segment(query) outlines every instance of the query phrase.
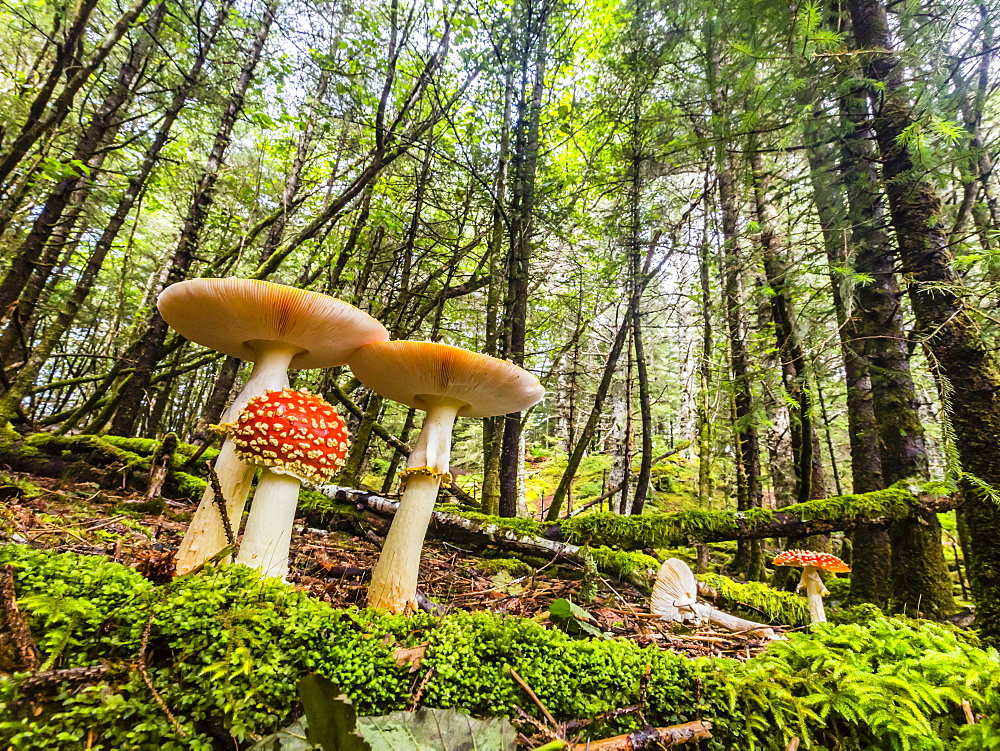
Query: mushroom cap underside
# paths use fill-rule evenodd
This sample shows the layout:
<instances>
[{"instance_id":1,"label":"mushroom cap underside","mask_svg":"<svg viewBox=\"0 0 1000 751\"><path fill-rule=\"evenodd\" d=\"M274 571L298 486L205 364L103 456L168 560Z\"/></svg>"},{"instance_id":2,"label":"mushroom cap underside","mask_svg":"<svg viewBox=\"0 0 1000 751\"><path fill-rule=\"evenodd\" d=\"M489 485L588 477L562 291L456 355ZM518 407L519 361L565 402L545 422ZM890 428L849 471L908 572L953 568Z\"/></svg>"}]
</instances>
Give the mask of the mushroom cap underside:
<instances>
[{"instance_id":1,"label":"mushroom cap underside","mask_svg":"<svg viewBox=\"0 0 1000 751\"><path fill-rule=\"evenodd\" d=\"M813 551L795 549L783 551L772 561L772 565L785 566L812 566L816 568L835 573L845 573L851 571L850 567L842 560L836 556L831 554Z\"/></svg>"},{"instance_id":2,"label":"mushroom cap underside","mask_svg":"<svg viewBox=\"0 0 1000 751\"><path fill-rule=\"evenodd\" d=\"M361 347L352 354L348 363L356 376L364 385L393 400L412 407L427 410L439 399L445 398L464 403L457 413L464 417L486 417L522 411L537 403L544 395L544 389L534 375L513 363L441 343L402 340L377 342Z\"/></svg>"},{"instance_id":3,"label":"mushroom cap underside","mask_svg":"<svg viewBox=\"0 0 1000 751\"><path fill-rule=\"evenodd\" d=\"M651 612L662 616L672 608L690 606L696 602L698 593L696 577L687 564L677 558L671 558L664 562L658 570L651 596Z\"/></svg>"},{"instance_id":4,"label":"mushroom cap underside","mask_svg":"<svg viewBox=\"0 0 1000 751\"><path fill-rule=\"evenodd\" d=\"M186 338L216 351L247 361L256 361L263 353L267 342L279 343L301 349L291 360L289 367L295 369L331 367L344 364L351 353L361 345L386 340L389 335L383 325L358 308L328 295L264 281L234 278L201 278L179 282L164 289L157 301L157 307L168 324Z\"/></svg>"}]
</instances>

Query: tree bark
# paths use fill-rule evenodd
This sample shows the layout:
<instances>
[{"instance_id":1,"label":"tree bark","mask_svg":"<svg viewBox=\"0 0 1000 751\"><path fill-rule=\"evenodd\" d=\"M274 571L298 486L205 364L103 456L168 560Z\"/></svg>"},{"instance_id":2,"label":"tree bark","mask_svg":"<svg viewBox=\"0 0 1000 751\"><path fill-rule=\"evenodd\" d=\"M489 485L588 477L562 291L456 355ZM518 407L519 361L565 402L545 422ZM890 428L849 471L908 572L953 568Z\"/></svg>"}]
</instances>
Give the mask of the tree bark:
<instances>
[{"instance_id":1,"label":"tree bark","mask_svg":"<svg viewBox=\"0 0 1000 751\"><path fill-rule=\"evenodd\" d=\"M505 302L505 326L503 356L515 364L523 366L524 360L535 192L535 183L539 152L539 131L547 56L548 14L550 6L547 2L538 7L535 0L523 0L523 4L514 4L521 12L515 22L518 26L520 78L517 86L511 176L511 203L509 211L509 229L510 247L507 262L507 298ZM499 512L501 516L513 517L517 515L518 482L519 466L522 461L520 446L521 442L522 416L520 412L504 415L499 476Z\"/></svg>"},{"instance_id":2,"label":"tree bark","mask_svg":"<svg viewBox=\"0 0 1000 751\"><path fill-rule=\"evenodd\" d=\"M127 218L145 187L146 181L156 165L174 123L197 83L217 34L227 20L232 0L228 0L219 9L212 26L200 44L198 56L193 60L184 80L174 95L160 122L159 128L136 173L132 177L112 216L108 219L67 301L63 303L56 318L47 328L44 337L32 351L30 356L0 401L0 431L7 425L15 413L22 398L28 394L38 374L53 350L75 319L80 308L90 293L106 258ZM131 378L131 372L124 363L119 363L112 371ZM84 415L74 412L76 421ZM109 390L106 385L101 392Z\"/></svg>"},{"instance_id":3,"label":"tree bark","mask_svg":"<svg viewBox=\"0 0 1000 751\"><path fill-rule=\"evenodd\" d=\"M968 520L972 552L969 569L983 635L992 642L1000 638L1000 550L995 541L1000 538L1000 509L979 482L1000 488L1000 371L957 290L961 286L952 268L946 234L941 223L941 202L935 188L920 169L916 169L906 141L899 136L915 121L903 75L903 69L894 52L885 6L878 0L850 0L849 7L858 48L871 51L863 58L866 77L880 83L880 90L871 91L875 113L873 124L881 158L884 182L904 272L910 277L909 296L918 328L938 376L942 397L948 407L967 490L964 512ZM934 530L934 520L927 518L918 543L913 536L900 541L903 546L916 543L936 550L944 564L939 530ZM950 607L950 589L933 602L920 604L926 613Z\"/></svg>"},{"instance_id":4,"label":"tree bark","mask_svg":"<svg viewBox=\"0 0 1000 751\"><path fill-rule=\"evenodd\" d=\"M855 493L870 492L884 487L871 382L862 331L857 288L853 281L851 268L855 254L854 242L843 181L837 178L838 162L833 144L837 135L828 125L830 119L817 112L807 125L806 137L812 187L830 269L831 287L844 366L849 440L851 449L852 487ZM851 599L858 602L871 602L883 608L887 607L890 594L890 543L887 529L883 526L861 524L854 531L852 539L853 555L869 564L854 571L851 580ZM841 162L848 163L848 155L844 154Z\"/></svg>"}]
</instances>

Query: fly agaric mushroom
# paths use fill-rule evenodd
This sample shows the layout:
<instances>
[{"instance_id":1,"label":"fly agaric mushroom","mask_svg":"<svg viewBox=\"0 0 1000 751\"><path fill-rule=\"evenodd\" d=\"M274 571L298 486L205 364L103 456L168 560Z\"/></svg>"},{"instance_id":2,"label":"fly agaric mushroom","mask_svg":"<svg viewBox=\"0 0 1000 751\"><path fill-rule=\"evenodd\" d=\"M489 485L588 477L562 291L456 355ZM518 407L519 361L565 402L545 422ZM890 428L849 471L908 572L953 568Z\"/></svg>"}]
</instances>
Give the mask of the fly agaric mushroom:
<instances>
[{"instance_id":1,"label":"fly agaric mushroom","mask_svg":"<svg viewBox=\"0 0 1000 751\"><path fill-rule=\"evenodd\" d=\"M261 571L263 575L284 578L287 573L288 553L300 482L324 483L329 481L344 462L348 444L348 435L343 421L333 407L323 399L305 391L294 391L288 388L251 398L231 429L230 436L240 460L264 467L255 492L237 561Z\"/></svg>"},{"instance_id":2,"label":"fly agaric mushroom","mask_svg":"<svg viewBox=\"0 0 1000 751\"><path fill-rule=\"evenodd\" d=\"M808 596L808 604L812 623L826 622L825 612L822 600L823 595L829 594L820 577L818 571L822 570L836 573L850 572L850 567L838 557L831 554L812 551L794 549L782 552L772 561L773 565L782 566L802 566L803 570L797 589L805 588Z\"/></svg>"},{"instance_id":3,"label":"fly agaric mushroom","mask_svg":"<svg viewBox=\"0 0 1000 751\"><path fill-rule=\"evenodd\" d=\"M165 321L184 337L221 353L255 363L249 379L223 417L224 424L233 422L251 397L288 386L287 369L322 368L344 365L348 356L360 345L389 338L385 327L363 311L329 296L259 280L200 278L172 284L161 293L156 304ZM225 547L227 540L220 512L210 485L206 490L178 551L176 565L178 574L190 572ZM238 460L231 439L224 440L215 467L231 524L238 528L253 477L254 467Z\"/></svg>"},{"instance_id":4,"label":"fly agaric mushroom","mask_svg":"<svg viewBox=\"0 0 1000 751\"><path fill-rule=\"evenodd\" d=\"M671 558L664 562L658 570L651 597L651 612L668 621L691 622L699 625L706 621L730 631L756 631L763 639L780 639L771 627L766 624L749 621L719 610L705 603L697 602L698 587L697 579L687 564L679 559Z\"/></svg>"},{"instance_id":5,"label":"fly agaric mushroom","mask_svg":"<svg viewBox=\"0 0 1000 751\"><path fill-rule=\"evenodd\" d=\"M538 402L545 393L536 377L512 363L444 344L413 341L393 341L368 344L355 351L348 362L355 375L364 385L397 402L426 411L422 430L409 456L407 469L400 475L405 488L372 578L369 590L369 605L401 613L415 603L421 549L442 478L448 474L452 432L456 417L486 417L522 411Z\"/></svg>"}]
</instances>

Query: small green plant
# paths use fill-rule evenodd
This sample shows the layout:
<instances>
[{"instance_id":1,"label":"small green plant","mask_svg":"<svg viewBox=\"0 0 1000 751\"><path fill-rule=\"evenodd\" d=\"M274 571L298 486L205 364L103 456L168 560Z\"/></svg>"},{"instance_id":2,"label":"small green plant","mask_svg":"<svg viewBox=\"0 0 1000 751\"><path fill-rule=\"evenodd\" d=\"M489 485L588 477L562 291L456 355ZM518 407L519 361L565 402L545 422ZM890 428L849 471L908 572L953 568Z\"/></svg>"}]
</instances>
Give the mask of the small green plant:
<instances>
[{"instance_id":1,"label":"small green plant","mask_svg":"<svg viewBox=\"0 0 1000 751\"><path fill-rule=\"evenodd\" d=\"M611 638L596 625L596 619L586 610L566 598L558 598L551 603L548 611L550 620L560 629L571 635L578 635L582 634L599 638Z\"/></svg>"},{"instance_id":2,"label":"small green plant","mask_svg":"<svg viewBox=\"0 0 1000 751\"><path fill-rule=\"evenodd\" d=\"M583 551L584 570L583 577L578 595L581 601L585 603L589 603L593 602L597 595L600 582L600 577L596 561L587 546Z\"/></svg>"}]
</instances>

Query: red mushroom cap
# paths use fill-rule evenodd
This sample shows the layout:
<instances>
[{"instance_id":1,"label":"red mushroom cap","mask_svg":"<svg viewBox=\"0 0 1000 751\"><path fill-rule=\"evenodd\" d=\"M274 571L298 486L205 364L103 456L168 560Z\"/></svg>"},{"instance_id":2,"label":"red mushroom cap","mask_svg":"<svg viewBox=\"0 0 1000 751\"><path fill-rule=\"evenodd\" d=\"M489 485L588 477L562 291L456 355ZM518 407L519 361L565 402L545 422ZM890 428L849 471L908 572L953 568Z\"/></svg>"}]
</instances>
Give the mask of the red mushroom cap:
<instances>
[{"instance_id":1,"label":"red mushroom cap","mask_svg":"<svg viewBox=\"0 0 1000 751\"><path fill-rule=\"evenodd\" d=\"M842 573L851 571L850 567L843 561L835 555L813 551L793 549L782 552L772 561L773 565L784 566L812 566L829 572Z\"/></svg>"},{"instance_id":2,"label":"red mushroom cap","mask_svg":"<svg viewBox=\"0 0 1000 751\"><path fill-rule=\"evenodd\" d=\"M239 457L249 463L265 466L275 472L319 483L328 482L345 461L349 438L344 422L335 409L322 398L304 391L285 390L270 391L249 400L237 419L231 437Z\"/></svg>"}]
</instances>

